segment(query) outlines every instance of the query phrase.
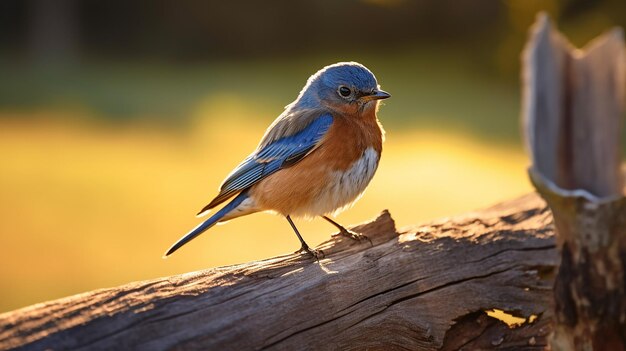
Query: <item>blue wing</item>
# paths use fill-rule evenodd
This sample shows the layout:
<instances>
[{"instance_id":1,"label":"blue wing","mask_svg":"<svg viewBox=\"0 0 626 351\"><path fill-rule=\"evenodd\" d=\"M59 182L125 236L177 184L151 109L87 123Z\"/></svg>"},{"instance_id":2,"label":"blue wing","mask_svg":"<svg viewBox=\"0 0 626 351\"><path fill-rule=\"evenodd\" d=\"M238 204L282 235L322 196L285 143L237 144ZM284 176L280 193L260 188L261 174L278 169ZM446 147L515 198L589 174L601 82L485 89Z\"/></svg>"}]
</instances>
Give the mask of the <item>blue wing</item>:
<instances>
[{"instance_id":1,"label":"blue wing","mask_svg":"<svg viewBox=\"0 0 626 351\"><path fill-rule=\"evenodd\" d=\"M314 120L302 130L295 134L278 139L253 153L249 156L229 175L220 188L220 192L216 198L208 205L201 210L199 214L220 204L229 198L246 189L273 173L285 167L292 165L300 160L316 147L333 123L333 117L329 114L323 114Z\"/></svg>"}]
</instances>

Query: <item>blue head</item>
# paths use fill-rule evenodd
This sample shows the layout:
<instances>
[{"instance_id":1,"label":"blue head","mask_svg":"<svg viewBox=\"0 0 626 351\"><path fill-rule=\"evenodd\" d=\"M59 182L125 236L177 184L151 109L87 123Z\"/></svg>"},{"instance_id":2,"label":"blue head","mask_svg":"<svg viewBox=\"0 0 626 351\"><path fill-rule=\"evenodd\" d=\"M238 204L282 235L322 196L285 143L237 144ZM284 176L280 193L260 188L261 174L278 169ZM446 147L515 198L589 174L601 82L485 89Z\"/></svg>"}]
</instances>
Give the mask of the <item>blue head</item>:
<instances>
[{"instance_id":1,"label":"blue head","mask_svg":"<svg viewBox=\"0 0 626 351\"><path fill-rule=\"evenodd\" d=\"M323 68L310 77L296 100L290 107L297 108L315 108L324 107L336 111L347 113L355 113L362 110L367 106L375 107L378 100L387 98L391 95L381 90L373 73L364 66L355 62L341 62Z\"/></svg>"}]
</instances>

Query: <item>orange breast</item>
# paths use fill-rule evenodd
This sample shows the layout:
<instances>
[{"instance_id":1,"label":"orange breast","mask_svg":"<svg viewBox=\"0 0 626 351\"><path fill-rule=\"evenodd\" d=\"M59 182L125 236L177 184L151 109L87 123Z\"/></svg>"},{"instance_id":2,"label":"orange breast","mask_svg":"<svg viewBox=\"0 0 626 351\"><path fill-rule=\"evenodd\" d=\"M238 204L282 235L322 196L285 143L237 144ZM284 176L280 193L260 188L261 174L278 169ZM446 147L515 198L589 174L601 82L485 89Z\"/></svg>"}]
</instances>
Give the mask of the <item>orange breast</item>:
<instances>
[{"instance_id":1,"label":"orange breast","mask_svg":"<svg viewBox=\"0 0 626 351\"><path fill-rule=\"evenodd\" d=\"M375 108L370 111L365 111L360 117L350 117L342 115L335 115L333 124L322 141L319 147L293 166L281 170L269 176L251 188L250 192L259 207L266 210L271 210L287 215L310 217L322 214L336 210L335 206L343 206L356 198L337 199L331 202L325 192L336 185L330 183L338 181L337 175L350 169L364 156L365 152L369 149L380 155L383 141L382 130L375 117Z\"/></svg>"}]
</instances>

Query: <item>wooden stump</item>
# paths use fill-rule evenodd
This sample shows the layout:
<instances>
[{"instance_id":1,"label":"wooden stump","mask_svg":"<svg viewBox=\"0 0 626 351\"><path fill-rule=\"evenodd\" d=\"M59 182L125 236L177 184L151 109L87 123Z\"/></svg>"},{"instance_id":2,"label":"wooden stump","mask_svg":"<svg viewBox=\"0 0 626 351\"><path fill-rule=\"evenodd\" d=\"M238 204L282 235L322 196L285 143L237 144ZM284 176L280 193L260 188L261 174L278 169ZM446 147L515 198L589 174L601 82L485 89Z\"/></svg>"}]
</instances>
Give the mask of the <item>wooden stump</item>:
<instances>
[{"instance_id":1,"label":"wooden stump","mask_svg":"<svg viewBox=\"0 0 626 351\"><path fill-rule=\"evenodd\" d=\"M626 61L622 29L615 29L594 40L583 50L575 49L562 35L552 28L547 15L541 14L533 27L524 57L524 81L525 85L524 116L526 136L533 163L529 172L534 185L548 203L554 215L557 232L557 241L561 254L561 262L554 289L556 314L554 332L551 344L553 350L626 350L626 202L621 164L621 129L623 122Z\"/></svg>"}]
</instances>

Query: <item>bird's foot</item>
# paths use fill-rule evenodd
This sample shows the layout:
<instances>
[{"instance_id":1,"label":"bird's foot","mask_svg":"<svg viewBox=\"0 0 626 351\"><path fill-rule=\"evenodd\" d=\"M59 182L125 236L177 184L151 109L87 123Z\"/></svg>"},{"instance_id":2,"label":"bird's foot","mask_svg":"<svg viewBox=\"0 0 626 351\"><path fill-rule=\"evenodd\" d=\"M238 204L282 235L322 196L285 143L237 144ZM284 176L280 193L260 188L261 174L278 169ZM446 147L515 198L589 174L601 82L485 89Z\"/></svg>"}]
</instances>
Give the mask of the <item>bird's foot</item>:
<instances>
[{"instance_id":1,"label":"bird's foot","mask_svg":"<svg viewBox=\"0 0 626 351\"><path fill-rule=\"evenodd\" d=\"M320 250L311 249L307 246L302 246L300 249L293 253L300 254L305 254L310 256L314 258L319 261L321 259L325 257L324 251Z\"/></svg>"},{"instance_id":2,"label":"bird's foot","mask_svg":"<svg viewBox=\"0 0 626 351\"><path fill-rule=\"evenodd\" d=\"M352 240L358 241L359 243L365 241L369 242L372 247L374 245L373 244L371 240L366 236L352 231L347 229L342 229L339 233L331 235L334 237L340 236L348 238Z\"/></svg>"}]
</instances>

